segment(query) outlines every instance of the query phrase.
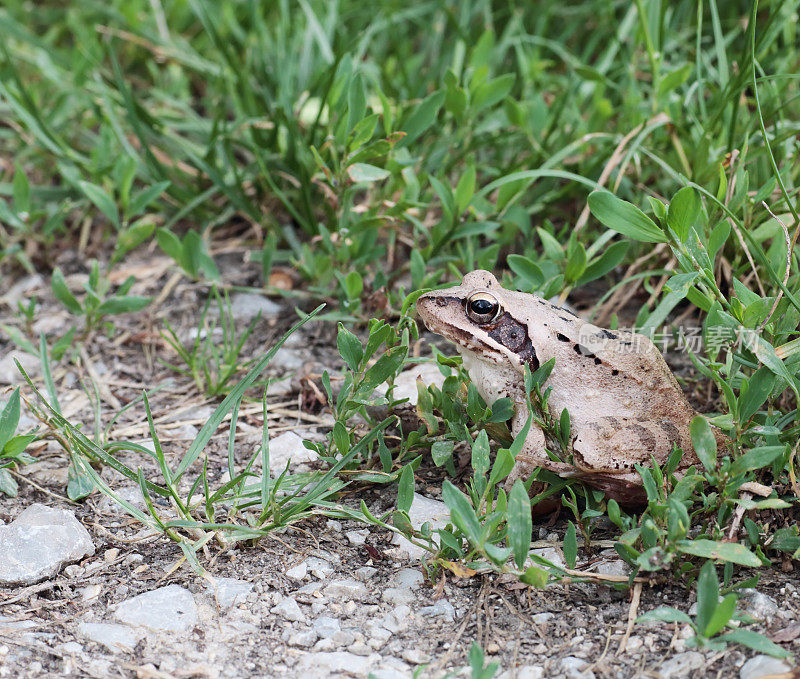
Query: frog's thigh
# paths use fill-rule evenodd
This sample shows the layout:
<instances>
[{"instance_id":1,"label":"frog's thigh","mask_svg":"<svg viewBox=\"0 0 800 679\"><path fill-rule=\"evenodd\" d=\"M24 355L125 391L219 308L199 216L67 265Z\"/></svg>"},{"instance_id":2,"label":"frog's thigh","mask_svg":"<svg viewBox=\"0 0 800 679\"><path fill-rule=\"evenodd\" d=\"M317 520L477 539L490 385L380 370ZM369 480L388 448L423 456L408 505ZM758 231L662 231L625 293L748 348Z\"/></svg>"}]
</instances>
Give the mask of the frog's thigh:
<instances>
[{"instance_id":1,"label":"frog's thigh","mask_svg":"<svg viewBox=\"0 0 800 679\"><path fill-rule=\"evenodd\" d=\"M675 443L681 445L680 435L675 427L666 422L658 421L642 421L631 418L606 417L587 424L578 431L574 444L574 449L583 459L585 465L598 468L632 468L634 464L647 462L653 454L661 463L671 451Z\"/></svg>"}]
</instances>

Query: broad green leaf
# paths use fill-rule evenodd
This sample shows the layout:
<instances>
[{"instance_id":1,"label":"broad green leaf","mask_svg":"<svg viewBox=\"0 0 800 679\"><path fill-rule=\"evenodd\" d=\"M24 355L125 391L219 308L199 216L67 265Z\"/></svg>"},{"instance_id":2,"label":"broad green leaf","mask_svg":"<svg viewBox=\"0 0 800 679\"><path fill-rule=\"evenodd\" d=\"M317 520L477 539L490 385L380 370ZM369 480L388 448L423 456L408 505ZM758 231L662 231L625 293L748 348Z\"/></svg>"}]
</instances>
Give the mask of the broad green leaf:
<instances>
[{"instance_id":1,"label":"broad green leaf","mask_svg":"<svg viewBox=\"0 0 800 679\"><path fill-rule=\"evenodd\" d=\"M476 171L474 165L469 165L466 170L459 179L455 192L455 202L457 214L463 213L472 199L474 194L476 179Z\"/></svg>"},{"instance_id":2,"label":"broad green leaf","mask_svg":"<svg viewBox=\"0 0 800 679\"><path fill-rule=\"evenodd\" d=\"M517 478L509 494L508 501L508 532L507 541L514 555L514 560L518 568L522 568L527 558L532 536L532 520L530 500L528 494L522 481Z\"/></svg>"},{"instance_id":3,"label":"broad green leaf","mask_svg":"<svg viewBox=\"0 0 800 679\"><path fill-rule=\"evenodd\" d=\"M414 473L411 464L406 464L401 473L398 485L398 509L407 513L410 511L412 505L415 487Z\"/></svg>"},{"instance_id":4,"label":"broad green leaf","mask_svg":"<svg viewBox=\"0 0 800 679\"><path fill-rule=\"evenodd\" d=\"M475 478L484 479L490 468L490 449L488 435L484 428L478 434L472 445L471 462Z\"/></svg>"},{"instance_id":5,"label":"broad green leaf","mask_svg":"<svg viewBox=\"0 0 800 679\"><path fill-rule=\"evenodd\" d=\"M524 583L540 589L546 587L549 577L549 575L547 571L537 566L529 566L520 577L520 580Z\"/></svg>"},{"instance_id":6,"label":"broad green leaf","mask_svg":"<svg viewBox=\"0 0 800 679\"><path fill-rule=\"evenodd\" d=\"M53 271L51 282L51 287L56 298L73 314L81 314L83 310L80 304L68 287L60 269L57 266Z\"/></svg>"},{"instance_id":7,"label":"broad green leaf","mask_svg":"<svg viewBox=\"0 0 800 679\"><path fill-rule=\"evenodd\" d=\"M658 95L661 96L675 89L684 83L690 75L693 68L693 64L687 63L665 74L660 80L658 84Z\"/></svg>"},{"instance_id":8,"label":"broad green leaf","mask_svg":"<svg viewBox=\"0 0 800 679\"><path fill-rule=\"evenodd\" d=\"M357 372L363 357L363 348L359 339L340 322L338 325L337 344L338 351L349 367L353 372Z\"/></svg>"},{"instance_id":9,"label":"broad green leaf","mask_svg":"<svg viewBox=\"0 0 800 679\"><path fill-rule=\"evenodd\" d=\"M703 415L697 415L692 420L690 424L690 431L693 447L701 462L707 471L712 472L716 469L717 451L717 443L710 425Z\"/></svg>"},{"instance_id":10,"label":"broad green leaf","mask_svg":"<svg viewBox=\"0 0 800 679\"><path fill-rule=\"evenodd\" d=\"M177 235L165 228L159 228L156 232L156 236L159 247L169 256L182 268L186 269L186 264L182 244Z\"/></svg>"},{"instance_id":11,"label":"broad green leaf","mask_svg":"<svg viewBox=\"0 0 800 679\"><path fill-rule=\"evenodd\" d=\"M459 528L474 547L478 548L482 547L481 527L474 510L468 498L455 487L449 480L444 480L442 488L442 497L451 514L451 518L455 526Z\"/></svg>"},{"instance_id":12,"label":"broad green leaf","mask_svg":"<svg viewBox=\"0 0 800 679\"><path fill-rule=\"evenodd\" d=\"M0 492L10 497L17 497L18 493L18 485L16 481L10 473L8 469L2 468L0 471Z\"/></svg>"},{"instance_id":13,"label":"broad green leaf","mask_svg":"<svg viewBox=\"0 0 800 679\"><path fill-rule=\"evenodd\" d=\"M506 97L512 89L516 76L512 73L500 76L497 78L480 83L474 90L471 95L470 108L472 111L477 112L495 105Z\"/></svg>"},{"instance_id":14,"label":"broad green leaf","mask_svg":"<svg viewBox=\"0 0 800 679\"><path fill-rule=\"evenodd\" d=\"M666 236L658 226L638 208L607 191L602 190L592 192L587 200L592 213L603 225L612 230L639 241L653 243L667 242Z\"/></svg>"},{"instance_id":15,"label":"broad green leaf","mask_svg":"<svg viewBox=\"0 0 800 679\"><path fill-rule=\"evenodd\" d=\"M780 658L790 658L793 654L779 646L760 633L745 629L736 629L725 634L719 637L720 640L730 643L738 643L756 651Z\"/></svg>"},{"instance_id":16,"label":"broad green leaf","mask_svg":"<svg viewBox=\"0 0 800 679\"><path fill-rule=\"evenodd\" d=\"M545 274L539 266L527 257L516 254L510 254L507 259L508 266L513 272L525 280L529 284L531 288L537 288L542 285L545 279Z\"/></svg>"},{"instance_id":17,"label":"broad green leaf","mask_svg":"<svg viewBox=\"0 0 800 679\"><path fill-rule=\"evenodd\" d=\"M17 163L15 166L15 170L12 183L12 194L15 213L29 213L31 209L30 192L30 185L27 177L21 166Z\"/></svg>"},{"instance_id":18,"label":"broad green leaf","mask_svg":"<svg viewBox=\"0 0 800 679\"><path fill-rule=\"evenodd\" d=\"M145 307L152 301L152 297L130 296L125 296L119 297L115 296L108 299L101 303L97 309L97 312L103 315L109 315L127 313L140 310Z\"/></svg>"},{"instance_id":19,"label":"broad green leaf","mask_svg":"<svg viewBox=\"0 0 800 679\"><path fill-rule=\"evenodd\" d=\"M515 463L514 458L509 449L503 448L498 451L491 471L489 481L490 485L495 485L507 477L513 468Z\"/></svg>"},{"instance_id":20,"label":"broad green leaf","mask_svg":"<svg viewBox=\"0 0 800 679\"><path fill-rule=\"evenodd\" d=\"M431 455L435 465L438 467L448 462L452 457L454 447L454 443L451 441L435 441L431 446Z\"/></svg>"},{"instance_id":21,"label":"broad green leaf","mask_svg":"<svg viewBox=\"0 0 800 679\"><path fill-rule=\"evenodd\" d=\"M563 550L566 563L570 569L574 569L577 561L577 545L576 528L572 521L568 521L568 525L565 534L563 545Z\"/></svg>"},{"instance_id":22,"label":"broad green leaf","mask_svg":"<svg viewBox=\"0 0 800 679\"><path fill-rule=\"evenodd\" d=\"M87 197L110 221L116 229L120 229L120 222L119 213L114 199L101 187L85 181L79 181L79 185L81 189Z\"/></svg>"},{"instance_id":23,"label":"broad green leaf","mask_svg":"<svg viewBox=\"0 0 800 679\"><path fill-rule=\"evenodd\" d=\"M710 638L717 634L730 620L735 609L738 598L737 594L733 593L729 593L720 601L712 615L704 631L703 636Z\"/></svg>"},{"instance_id":24,"label":"broad green leaf","mask_svg":"<svg viewBox=\"0 0 800 679\"><path fill-rule=\"evenodd\" d=\"M437 90L424 99L421 103L416 106L401 128L407 135L398 143L398 146L407 146L411 144L429 128L432 126L444 101L445 95L445 90Z\"/></svg>"},{"instance_id":25,"label":"broad green leaf","mask_svg":"<svg viewBox=\"0 0 800 679\"><path fill-rule=\"evenodd\" d=\"M7 443L11 440L15 433L19 422L21 409L19 387L15 388L0 414L0 453L1 455Z\"/></svg>"},{"instance_id":26,"label":"broad green leaf","mask_svg":"<svg viewBox=\"0 0 800 679\"><path fill-rule=\"evenodd\" d=\"M719 584L714 563L711 561L706 561L702 567L697 582L697 612L695 617L695 621L699 633L704 635L704 631L708 626L719 604Z\"/></svg>"},{"instance_id":27,"label":"broad green leaf","mask_svg":"<svg viewBox=\"0 0 800 679\"><path fill-rule=\"evenodd\" d=\"M358 183L369 183L386 179L391 174L388 170L365 163L361 162L350 165L347 169L348 175L353 182Z\"/></svg>"},{"instance_id":28,"label":"broad green leaf","mask_svg":"<svg viewBox=\"0 0 800 679\"><path fill-rule=\"evenodd\" d=\"M709 559L717 559L755 568L761 565L760 559L742 544L718 542L706 539L697 539L693 540L681 540L676 545L679 552Z\"/></svg>"},{"instance_id":29,"label":"broad green leaf","mask_svg":"<svg viewBox=\"0 0 800 679\"><path fill-rule=\"evenodd\" d=\"M779 457L784 454L786 450L786 446L766 446L754 448L736 458L731 465L729 473L735 475L748 471L760 469L769 465Z\"/></svg>"},{"instance_id":30,"label":"broad green leaf","mask_svg":"<svg viewBox=\"0 0 800 679\"><path fill-rule=\"evenodd\" d=\"M131 218L139 215L170 186L171 182L167 181L163 181L154 184L144 189L133 196L128 209L128 217Z\"/></svg>"},{"instance_id":31,"label":"broad green leaf","mask_svg":"<svg viewBox=\"0 0 800 679\"><path fill-rule=\"evenodd\" d=\"M629 247L629 242L625 241L618 241L613 243L597 258L588 264L584 271L575 284L580 286L604 276L618 266L624 259Z\"/></svg>"}]
</instances>

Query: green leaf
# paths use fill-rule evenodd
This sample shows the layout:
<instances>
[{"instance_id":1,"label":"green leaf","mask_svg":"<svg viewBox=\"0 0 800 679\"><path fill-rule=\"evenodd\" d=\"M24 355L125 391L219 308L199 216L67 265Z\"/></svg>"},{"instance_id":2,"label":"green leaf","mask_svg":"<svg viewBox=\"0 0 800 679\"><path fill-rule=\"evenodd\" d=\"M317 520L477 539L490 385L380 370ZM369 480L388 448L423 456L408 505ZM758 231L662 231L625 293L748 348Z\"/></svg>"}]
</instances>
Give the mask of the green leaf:
<instances>
[{"instance_id":1,"label":"green leaf","mask_svg":"<svg viewBox=\"0 0 800 679\"><path fill-rule=\"evenodd\" d=\"M490 449L488 435L485 429L482 429L472 444L471 455L471 463L475 479L484 479L490 468Z\"/></svg>"},{"instance_id":2,"label":"green leaf","mask_svg":"<svg viewBox=\"0 0 800 679\"><path fill-rule=\"evenodd\" d=\"M0 469L0 493L3 493L10 497L17 497L18 493L18 485L16 481L10 473L8 469L2 468L4 469Z\"/></svg>"},{"instance_id":3,"label":"green leaf","mask_svg":"<svg viewBox=\"0 0 800 679\"><path fill-rule=\"evenodd\" d=\"M518 568L522 568L527 558L532 536L532 520L530 500L522 480L517 478L510 492L508 500L508 534L507 541L514 555L514 560Z\"/></svg>"},{"instance_id":4,"label":"green leaf","mask_svg":"<svg viewBox=\"0 0 800 679\"><path fill-rule=\"evenodd\" d=\"M735 609L738 598L738 594L730 593L720 601L712 615L702 635L710 639L726 626L731 618Z\"/></svg>"},{"instance_id":5,"label":"green leaf","mask_svg":"<svg viewBox=\"0 0 800 679\"><path fill-rule=\"evenodd\" d=\"M731 465L729 472L732 476L748 471L760 469L769 465L786 452L786 446L780 445L776 446L766 446L754 448L735 459Z\"/></svg>"},{"instance_id":6,"label":"green leaf","mask_svg":"<svg viewBox=\"0 0 800 679\"><path fill-rule=\"evenodd\" d=\"M120 229L120 222L119 213L114 199L101 187L85 181L78 181L79 185L81 189L87 197L110 221L116 229Z\"/></svg>"},{"instance_id":7,"label":"green leaf","mask_svg":"<svg viewBox=\"0 0 800 679\"><path fill-rule=\"evenodd\" d=\"M537 566L529 566L526 570L520 577L520 580L524 583L541 589L546 587L549 577L549 575L547 571Z\"/></svg>"},{"instance_id":8,"label":"green leaf","mask_svg":"<svg viewBox=\"0 0 800 679\"><path fill-rule=\"evenodd\" d=\"M143 242L150 238L155 228L155 222L150 218L146 217L136 221L127 228L120 232L118 236L114 253L114 258L117 260L129 251L135 248Z\"/></svg>"},{"instance_id":9,"label":"green leaf","mask_svg":"<svg viewBox=\"0 0 800 679\"><path fill-rule=\"evenodd\" d=\"M156 232L156 236L159 247L183 269L187 270L187 263L185 259L183 247L181 242L177 235L165 228L159 228Z\"/></svg>"},{"instance_id":10,"label":"green leaf","mask_svg":"<svg viewBox=\"0 0 800 679\"><path fill-rule=\"evenodd\" d=\"M168 181L162 181L154 184L137 193L132 199L129 206L127 215L129 219L136 216L142 212L168 188L172 183Z\"/></svg>"},{"instance_id":11,"label":"green leaf","mask_svg":"<svg viewBox=\"0 0 800 679\"><path fill-rule=\"evenodd\" d=\"M704 631L708 626L717 608L719 600L719 584L714 563L711 561L706 561L702 567L697 582L697 612L695 617L695 621L699 633L704 636Z\"/></svg>"},{"instance_id":12,"label":"green leaf","mask_svg":"<svg viewBox=\"0 0 800 679\"><path fill-rule=\"evenodd\" d=\"M690 521L687 509L684 503L670 496L668 503L668 535L670 540L674 541L685 537L690 526Z\"/></svg>"},{"instance_id":13,"label":"green leaf","mask_svg":"<svg viewBox=\"0 0 800 679\"><path fill-rule=\"evenodd\" d=\"M437 90L424 99L421 103L416 106L405 122L401 129L407 134L398 144L398 146L407 146L412 143L428 129L432 126L444 101L445 93L443 90Z\"/></svg>"},{"instance_id":14,"label":"green leaf","mask_svg":"<svg viewBox=\"0 0 800 679\"><path fill-rule=\"evenodd\" d=\"M707 471L712 472L716 469L717 451L717 444L713 433L711 427L706 418L701 415L697 415L692 420L690 424L690 433L693 447L701 462Z\"/></svg>"},{"instance_id":15,"label":"green leaf","mask_svg":"<svg viewBox=\"0 0 800 679\"><path fill-rule=\"evenodd\" d=\"M383 180L390 176L391 173L387 170L365 163L358 162L351 165L347 168L348 175L353 182L358 183L368 183Z\"/></svg>"},{"instance_id":16,"label":"green leaf","mask_svg":"<svg viewBox=\"0 0 800 679\"><path fill-rule=\"evenodd\" d=\"M470 108L473 112L478 112L486 108L493 106L504 99L510 92L514 84L516 76L512 73L487 81L481 82L474 90L471 97Z\"/></svg>"},{"instance_id":17,"label":"green leaf","mask_svg":"<svg viewBox=\"0 0 800 679\"><path fill-rule=\"evenodd\" d=\"M51 280L51 287L56 298L73 314L81 314L83 310L80 304L67 286L61 270L56 267L53 272Z\"/></svg>"},{"instance_id":18,"label":"green leaf","mask_svg":"<svg viewBox=\"0 0 800 679\"><path fill-rule=\"evenodd\" d=\"M543 283L546 277L543 271L538 265L528 258L524 256L516 254L512 254L507 257L507 262L510 269L517 275L524 279L528 283L531 288L539 288Z\"/></svg>"},{"instance_id":19,"label":"green leaf","mask_svg":"<svg viewBox=\"0 0 800 679\"><path fill-rule=\"evenodd\" d=\"M12 185L12 193L14 209L17 214L22 213L30 213L31 208L30 195L30 185L27 177L21 166L17 162L15 169Z\"/></svg>"},{"instance_id":20,"label":"green leaf","mask_svg":"<svg viewBox=\"0 0 800 679\"><path fill-rule=\"evenodd\" d=\"M474 165L470 165L462 175L459 180L455 192L455 203L457 214L463 213L472 199L474 194L476 179L476 171Z\"/></svg>"},{"instance_id":21,"label":"green leaf","mask_svg":"<svg viewBox=\"0 0 800 679\"><path fill-rule=\"evenodd\" d=\"M109 315L134 312L140 310L145 307L152 301L152 297L130 296L114 296L101 303L97 309L97 312L102 315Z\"/></svg>"},{"instance_id":22,"label":"green leaf","mask_svg":"<svg viewBox=\"0 0 800 679\"><path fill-rule=\"evenodd\" d=\"M687 63L662 76L658 85L658 95L661 96L675 89L684 83L691 73L693 66L691 63Z\"/></svg>"},{"instance_id":23,"label":"green leaf","mask_svg":"<svg viewBox=\"0 0 800 679\"><path fill-rule=\"evenodd\" d=\"M570 569L574 569L577 561L577 545L576 528L572 521L568 521L568 525L565 534L563 545L563 550L566 563Z\"/></svg>"},{"instance_id":24,"label":"green leaf","mask_svg":"<svg viewBox=\"0 0 800 679\"><path fill-rule=\"evenodd\" d=\"M0 414L0 454L2 453L7 443L11 440L15 433L19 422L21 409L20 404L20 396L19 387L15 388Z\"/></svg>"},{"instance_id":25,"label":"green leaf","mask_svg":"<svg viewBox=\"0 0 800 679\"><path fill-rule=\"evenodd\" d=\"M743 545L736 543L717 542L705 539L696 539L694 540L681 540L676 545L677 549L682 553L709 559L717 559L745 566L754 567L762 566L759 558Z\"/></svg>"},{"instance_id":26,"label":"green leaf","mask_svg":"<svg viewBox=\"0 0 800 679\"><path fill-rule=\"evenodd\" d=\"M352 77L349 84L348 93L348 111L346 132L349 133L364 117L367 105L366 98L366 92L361 74L357 72Z\"/></svg>"},{"instance_id":27,"label":"green leaf","mask_svg":"<svg viewBox=\"0 0 800 679\"><path fill-rule=\"evenodd\" d=\"M577 281L576 285L580 286L604 276L618 266L624 259L629 247L629 242L625 241L617 241L609 246L603 253L603 254L588 264L583 273Z\"/></svg>"},{"instance_id":28,"label":"green leaf","mask_svg":"<svg viewBox=\"0 0 800 679\"><path fill-rule=\"evenodd\" d=\"M435 441L431 446L431 454L434 464L439 467L448 462L452 457L454 447L454 443L451 441Z\"/></svg>"},{"instance_id":29,"label":"green leaf","mask_svg":"<svg viewBox=\"0 0 800 679\"><path fill-rule=\"evenodd\" d=\"M682 188L677 192L668 206L667 217L667 225L676 235L680 242L684 242L687 238L698 217L700 210L700 202L694 189L688 186Z\"/></svg>"},{"instance_id":30,"label":"green leaf","mask_svg":"<svg viewBox=\"0 0 800 679\"><path fill-rule=\"evenodd\" d=\"M507 477L513 468L515 463L514 458L509 449L503 448L498 451L490 474L489 485L495 485Z\"/></svg>"},{"instance_id":31,"label":"green leaf","mask_svg":"<svg viewBox=\"0 0 800 679\"><path fill-rule=\"evenodd\" d=\"M565 281L570 284L576 282L583 274L587 267L587 255L584 247L579 241L574 241L574 245L571 249L565 270Z\"/></svg>"},{"instance_id":32,"label":"green leaf","mask_svg":"<svg viewBox=\"0 0 800 679\"><path fill-rule=\"evenodd\" d=\"M756 651L780 658L788 658L792 656L790 652L782 648L763 635L754 631L745 629L736 629L719 637L719 640L730 643L738 643Z\"/></svg>"},{"instance_id":33,"label":"green leaf","mask_svg":"<svg viewBox=\"0 0 800 679\"><path fill-rule=\"evenodd\" d=\"M445 479L442 488L442 498L449 510L454 524L466 537L475 548L482 548L481 527L474 510L468 498L455 487L449 480Z\"/></svg>"},{"instance_id":34,"label":"green leaf","mask_svg":"<svg viewBox=\"0 0 800 679\"><path fill-rule=\"evenodd\" d=\"M637 207L617 197L610 192L601 190L592 192L588 199L588 204L593 215L606 227L621 234L639 241L653 243L660 243L667 242L667 238L661 229Z\"/></svg>"},{"instance_id":35,"label":"green leaf","mask_svg":"<svg viewBox=\"0 0 800 679\"><path fill-rule=\"evenodd\" d=\"M403 467L398 484L398 494L397 505L399 510L408 513L412 505L415 487L415 482L413 469L411 464L407 464Z\"/></svg>"},{"instance_id":36,"label":"green leaf","mask_svg":"<svg viewBox=\"0 0 800 679\"><path fill-rule=\"evenodd\" d=\"M363 357L363 348L359 339L340 322L338 325L337 344L338 351L349 367L353 372L357 372Z\"/></svg>"}]
</instances>

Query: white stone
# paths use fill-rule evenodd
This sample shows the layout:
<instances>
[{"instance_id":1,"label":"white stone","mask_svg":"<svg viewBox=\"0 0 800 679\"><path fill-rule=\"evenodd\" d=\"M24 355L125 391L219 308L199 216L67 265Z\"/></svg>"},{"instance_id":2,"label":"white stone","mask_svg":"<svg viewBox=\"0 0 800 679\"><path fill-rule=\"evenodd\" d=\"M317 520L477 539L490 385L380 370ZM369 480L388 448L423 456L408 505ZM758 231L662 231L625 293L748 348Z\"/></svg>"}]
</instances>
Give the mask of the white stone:
<instances>
[{"instance_id":1,"label":"white stone","mask_svg":"<svg viewBox=\"0 0 800 679\"><path fill-rule=\"evenodd\" d=\"M361 567L355 571L355 577L359 580L365 582L371 579L378 572L377 569L369 566Z\"/></svg>"},{"instance_id":2,"label":"white stone","mask_svg":"<svg viewBox=\"0 0 800 679\"><path fill-rule=\"evenodd\" d=\"M565 674L568 679L595 679L594 671L582 669L589 664L586 660L572 656L568 656L561 659L559 666L561 670Z\"/></svg>"},{"instance_id":3,"label":"white stone","mask_svg":"<svg viewBox=\"0 0 800 679\"><path fill-rule=\"evenodd\" d=\"M289 347L283 346L277 350L270 364L272 368L277 368L284 372L295 371L302 367L305 363L304 352Z\"/></svg>"},{"instance_id":4,"label":"white stone","mask_svg":"<svg viewBox=\"0 0 800 679\"><path fill-rule=\"evenodd\" d=\"M740 591L740 601L745 611L755 618L763 621L770 622L775 616L782 617L783 612L774 599L768 595L751 588L747 588Z\"/></svg>"},{"instance_id":5,"label":"white stone","mask_svg":"<svg viewBox=\"0 0 800 679\"><path fill-rule=\"evenodd\" d=\"M295 668L297 675L308 679L327 677L340 673L349 676L366 676L370 668L380 657L376 654L368 657L360 656L344 651L336 652L310 652L301 657Z\"/></svg>"},{"instance_id":6,"label":"white stone","mask_svg":"<svg viewBox=\"0 0 800 679\"><path fill-rule=\"evenodd\" d=\"M94 554L95 550L89 532L75 517L73 512L63 509L51 508L35 502L22 512L9 525L0 525L0 584L10 585L19 584L31 584L53 576L66 564Z\"/></svg>"},{"instance_id":7,"label":"white stone","mask_svg":"<svg viewBox=\"0 0 800 679\"><path fill-rule=\"evenodd\" d=\"M443 528L450 520L450 511L443 502L431 499L414 492L412 504L408 512L411 523L414 528L419 530L424 523L429 522L433 531L439 528ZM427 550L414 544L401 535L395 534L391 542L408 553L412 560L417 560L429 554Z\"/></svg>"},{"instance_id":8,"label":"white stone","mask_svg":"<svg viewBox=\"0 0 800 679\"><path fill-rule=\"evenodd\" d=\"M440 599L433 604L434 605L422 607L418 611L420 615L430 617L441 617L448 621L453 621L455 614L454 608L450 602L446 599Z\"/></svg>"},{"instance_id":9,"label":"white stone","mask_svg":"<svg viewBox=\"0 0 800 679\"><path fill-rule=\"evenodd\" d=\"M305 579L307 575L308 569L308 565L305 559L298 564L287 570L285 574L288 578L299 582Z\"/></svg>"},{"instance_id":10,"label":"white stone","mask_svg":"<svg viewBox=\"0 0 800 679\"><path fill-rule=\"evenodd\" d=\"M254 589L254 584L250 582L233 578L222 577L214 578L214 582L209 584L208 588L215 597L217 603L222 610L244 602L247 596Z\"/></svg>"},{"instance_id":11,"label":"white stone","mask_svg":"<svg viewBox=\"0 0 800 679\"><path fill-rule=\"evenodd\" d=\"M139 595L120 603L115 612L115 616L119 621L135 627L143 627L156 631L161 631L182 633L190 630L198 622L198 613L197 606L191 593L186 589L177 585L169 585Z\"/></svg>"},{"instance_id":12,"label":"white stone","mask_svg":"<svg viewBox=\"0 0 800 679\"><path fill-rule=\"evenodd\" d=\"M275 475L282 473L288 461L291 467L313 461L317 459L317 454L303 445L303 439L294 432L287 431L269 440L269 464L271 472ZM256 462L256 466L260 465L260 455Z\"/></svg>"},{"instance_id":13,"label":"white stone","mask_svg":"<svg viewBox=\"0 0 800 679\"><path fill-rule=\"evenodd\" d=\"M335 598L359 601L362 601L369 597L369 592L363 583L349 579L340 579L333 581L323 588L323 594L331 598Z\"/></svg>"},{"instance_id":14,"label":"white stone","mask_svg":"<svg viewBox=\"0 0 800 679\"><path fill-rule=\"evenodd\" d=\"M317 639L317 634L312 630L302 630L291 633L287 642L289 646L304 648L309 648L314 645L314 644Z\"/></svg>"},{"instance_id":15,"label":"white stone","mask_svg":"<svg viewBox=\"0 0 800 679\"><path fill-rule=\"evenodd\" d=\"M445 378L435 363L428 362L419 364L402 372L395 378L392 395L393 401L408 399L407 406L416 406L418 401L417 381L418 377L427 387L433 385L442 388ZM385 396L389 386L385 383L378 386L375 391L380 395Z\"/></svg>"},{"instance_id":16,"label":"white stone","mask_svg":"<svg viewBox=\"0 0 800 679\"><path fill-rule=\"evenodd\" d=\"M502 673L497 679L543 679L545 675L543 667L535 665L525 665Z\"/></svg>"},{"instance_id":17,"label":"white stone","mask_svg":"<svg viewBox=\"0 0 800 679\"><path fill-rule=\"evenodd\" d=\"M765 655L758 655L751 658L744 663L740 670L740 679L758 679L772 675L779 675L791 672L791 668L785 661Z\"/></svg>"},{"instance_id":18,"label":"white stone","mask_svg":"<svg viewBox=\"0 0 800 679\"><path fill-rule=\"evenodd\" d=\"M291 621L304 621L305 617L296 600L291 597L286 597L278 604L271 609L271 612L281 615L285 619Z\"/></svg>"},{"instance_id":19,"label":"white stone","mask_svg":"<svg viewBox=\"0 0 800 679\"><path fill-rule=\"evenodd\" d=\"M566 568L566 564L561 550L553 547L547 547L545 548L539 548L531 550L531 554L534 554L549 561L559 568Z\"/></svg>"},{"instance_id":20,"label":"white stone","mask_svg":"<svg viewBox=\"0 0 800 679\"><path fill-rule=\"evenodd\" d=\"M332 638L341 628L339 620L328 616L319 616L313 623L313 628L317 635L323 638Z\"/></svg>"},{"instance_id":21,"label":"white stone","mask_svg":"<svg viewBox=\"0 0 800 679\"><path fill-rule=\"evenodd\" d=\"M248 320L257 316L260 311L262 318L276 315L282 311L282 306L263 296L258 294L248 293L235 293L231 299L231 313L235 319Z\"/></svg>"},{"instance_id":22,"label":"white stone","mask_svg":"<svg viewBox=\"0 0 800 679\"><path fill-rule=\"evenodd\" d=\"M78 633L88 639L104 646L113 652L131 653L138 641L142 638L142 634L124 624L83 622L78 627Z\"/></svg>"},{"instance_id":23,"label":"white stone","mask_svg":"<svg viewBox=\"0 0 800 679\"><path fill-rule=\"evenodd\" d=\"M663 679L679 679L685 677L691 677L695 676L695 670L702 668L705 663L703 655L696 651L688 651L674 656L663 663L659 669L660 674Z\"/></svg>"},{"instance_id":24,"label":"white stone","mask_svg":"<svg viewBox=\"0 0 800 679\"><path fill-rule=\"evenodd\" d=\"M345 535L352 546L357 546L364 545L369 535L369 529L362 529L360 530L355 530L347 531Z\"/></svg>"},{"instance_id":25,"label":"white stone","mask_svg":"<svg viewBox=\"0 0 800 679\"><path fill-rule=\"evenodd\" d=\"M597 571L599 574L626 577L630 575L631 567L621 559L610 559L612 560L602 561L597 565Z\"/></svg>"}]
</instances>

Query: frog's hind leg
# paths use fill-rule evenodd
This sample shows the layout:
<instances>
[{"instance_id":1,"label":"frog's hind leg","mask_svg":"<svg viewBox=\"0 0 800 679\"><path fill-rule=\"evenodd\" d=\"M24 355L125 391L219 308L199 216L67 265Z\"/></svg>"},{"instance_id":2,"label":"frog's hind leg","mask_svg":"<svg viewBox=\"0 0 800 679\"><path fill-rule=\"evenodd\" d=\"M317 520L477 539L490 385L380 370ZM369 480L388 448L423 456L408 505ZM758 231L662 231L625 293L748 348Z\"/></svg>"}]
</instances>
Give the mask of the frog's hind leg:
<instances>
[{"instance_id":1,"label":"frog's hind leg","mask_svg":"<svg viewBox=\"0 0 800 679\"><path fill-rule=\"evenodd\" d=\"M586 471L634 471L634 464L650 465L652 455L660 466L665 462L676 445L682 448L687 455L694 456L686 428L677 426L675 422L666 418L620 418L608 416L590 423L579 431L573 445L575 453L575 466Z\"/></svg>"}]
</instances>

